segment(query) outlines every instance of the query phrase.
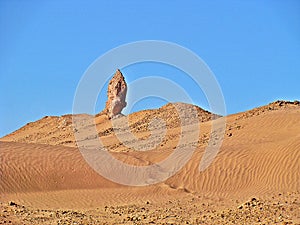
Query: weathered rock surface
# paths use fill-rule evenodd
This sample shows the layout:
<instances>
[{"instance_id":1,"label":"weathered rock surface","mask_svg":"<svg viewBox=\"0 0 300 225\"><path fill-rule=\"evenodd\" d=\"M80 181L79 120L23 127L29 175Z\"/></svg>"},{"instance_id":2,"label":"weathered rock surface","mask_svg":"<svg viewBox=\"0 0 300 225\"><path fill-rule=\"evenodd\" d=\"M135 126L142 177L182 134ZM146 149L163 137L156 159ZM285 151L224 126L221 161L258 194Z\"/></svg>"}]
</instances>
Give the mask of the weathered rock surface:
<instances>
[{"instance_id":1,"label":"weathered rock surface","mask_svg":"<svg viewBox=\"0 0 300 225\"><path fill-rule=\"evenodd\" d=\"M127 89L127 85L125 80L124 77L119 69L118 69L111 80L110 81L108 87L107 95L108 99L107 99L105 108L103 112L107 114L109 118L112 118L120 114L123 109L124 108L125 108L127 104L125 100L126 100Z\"/></svg>"}]
</instances>

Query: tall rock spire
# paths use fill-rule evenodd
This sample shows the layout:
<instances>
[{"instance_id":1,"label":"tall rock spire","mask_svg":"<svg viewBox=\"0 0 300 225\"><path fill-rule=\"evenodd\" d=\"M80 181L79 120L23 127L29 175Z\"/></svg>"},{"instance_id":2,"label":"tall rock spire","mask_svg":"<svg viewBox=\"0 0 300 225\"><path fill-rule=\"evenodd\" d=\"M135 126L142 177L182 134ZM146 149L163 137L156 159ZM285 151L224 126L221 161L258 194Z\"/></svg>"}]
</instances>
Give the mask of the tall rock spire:
<instances>
[{"instance_id":1,"label":"tall rock spire","mask_svg":"<svg viewBox=\"0 0 300 225\"><path fill-rule=\"evenodd\" d=\"M121 114L122 109L127 106L126 100L125 102L127 91L127 85L125 81L124 77L119 69L118 69L111 80L110 81L108 86L107 95L108 98L106 102L106 106L104 112L107 113L108 117L111 118L119 114Z\"/></svg>"}]
</instances>

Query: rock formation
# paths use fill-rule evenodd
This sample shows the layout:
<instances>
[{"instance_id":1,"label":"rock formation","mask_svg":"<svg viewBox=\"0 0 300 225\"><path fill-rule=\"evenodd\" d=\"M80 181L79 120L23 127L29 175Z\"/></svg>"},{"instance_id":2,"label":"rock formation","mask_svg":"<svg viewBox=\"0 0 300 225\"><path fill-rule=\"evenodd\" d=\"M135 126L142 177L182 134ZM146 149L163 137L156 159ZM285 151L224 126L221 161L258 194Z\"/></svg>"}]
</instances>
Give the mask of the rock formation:
<instances>
[{"instance_id":1,"label":"rock formation","mask_svg":"<svg viewBox=\"0 0 300 225\"><path fill-rule=\"evenodd\" d=\"M121 114L122 109L127 106L126 100L125 102L127 91L127 85L123 76L120 70L118 69L111 80L110 81L108 86L107 97L108 97L104 111L108 116L109 118L113 118L117 115Z\"/></svg>"}]
</instances>

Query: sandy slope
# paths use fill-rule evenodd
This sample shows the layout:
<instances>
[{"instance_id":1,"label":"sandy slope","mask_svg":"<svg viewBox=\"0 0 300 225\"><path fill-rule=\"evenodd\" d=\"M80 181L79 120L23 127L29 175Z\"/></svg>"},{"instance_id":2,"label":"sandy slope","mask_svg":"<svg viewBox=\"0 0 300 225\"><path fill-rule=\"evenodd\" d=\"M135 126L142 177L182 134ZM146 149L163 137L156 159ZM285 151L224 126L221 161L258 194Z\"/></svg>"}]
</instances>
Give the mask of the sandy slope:
<instances>
[{"instance_id":1,"label":"sandy slope","mask_svg":"<svg viewBox=\"0 0 300 225\"><path fill-rule=\"evenodd\" d=\"M75 130L72 126L72 115L57 116L46 116L37 121L28 123L26 125L12 133L5 136L0 139L2 141L6 141L26 143L35 143L53 145L61 145L71 147L76 147L74 135ZM180 124L177 111L174 107L174 105L187 109L191 107L196 107L198 112L200 121L205 122L210 120L214 115L198 107L183 103L176 103L172 104L168 104L158 109L149 110L145 110L128 115L131 130L136 134L147 131L148 124L152 118L160 118L167 121L168 128L178 127ZM95 123L97 127L99 136L104 137L113 136L113 131L111 123L106 115L99 113L95 118ZM188 119L188 113L184 119ZM79 118L85 115L77 115ZM111 142L109 145L112 146Z\"/></svg>"},{"instance_id":2,"label":"sandy slope","mask_svg":"<svg viewBox=\"0 0 300 225\"><path fill-rule=\"evenodd\" d=\"M0 172L1 176L0 193L2 212L2 221L11 221L18 223L17 215L29 224L34 223L45 223L39 218L43 217L50 223L57 224L58 219L68 219L85 223L98 223L106 220L112 223L144 223L154 221L168 222L181 223L188 220L192 223L212 224L216 223L229 224L229 221L243 221L247 224L259 222L255 216L255 220L248 220L247 213L259 215L261 221L268 221L272 224L285 221L299 223L300 165L300 109L299 105L279 102L243 113L228 116L225 137L221 150L211 165L201 173L198 169L209 136L210 122L203 122L200 127L201 131L197 149L188 164L174 176L159 184L143 187L132 187L116 184L100 176L88 166L77 148L63 146L67 138L73 139L65 133L69 125L67 121L62 129L57 129L59 118L45 118L41 121L26 126L3 139L0 143ZM101 127L100 132L108 130L102 137L111 151L113 156L130 164L143 165L159 161L169 155L178 142L179 127L169 125L165 141L153 151L139 152L126 149L125 145L120 145L110 129L109 121L99 115L96 120ZM152 112L146 111L131 116L132 124L131 129L141 138L147 138L149 133L144 125ZM55 146L33 143L19 143L23 142L33 142L37 132L44 136L35 142L49 142L54 139L44 133L48 130L56 134ZM87 216L75 216L74 211L58 211L61 210L77 210ZM51 218L50 213L58 213L56 219ZM42 214L38 209L50 209ZM245 207L239 208L242 202L246 202ZM192 219L184 209L193 215ZM171 125L176 122L171 118ZM18 204L11 203L7 205L9 200ZM136 215L142 218L132 218ZM157 217L164 214L164 218ZM29 220L36 217L40 219ZM257 199L252 201L253 196Z\"/></svg>"}]
</instances>

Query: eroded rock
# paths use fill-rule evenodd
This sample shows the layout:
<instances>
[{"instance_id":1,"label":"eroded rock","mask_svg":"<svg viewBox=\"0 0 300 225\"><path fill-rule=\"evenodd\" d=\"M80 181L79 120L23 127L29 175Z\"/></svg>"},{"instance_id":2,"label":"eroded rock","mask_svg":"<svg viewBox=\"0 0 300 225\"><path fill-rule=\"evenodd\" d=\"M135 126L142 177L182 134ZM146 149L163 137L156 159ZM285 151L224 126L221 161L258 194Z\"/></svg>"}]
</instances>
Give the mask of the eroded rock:
<instances>
[{"instance_id":1,"label":"eroded rock","mask_svg":"<svg viewBox=\"0 0 300 225\"><path fill-rule=\"evenodd\" d=\"M110 81L108 87L107 96L108 98L106 102L106 106L103 112L107 114L109 118L112 118L120 114L124 107L125 108L127 104L125 100L126 100L127 89L127 85L125 80L124 77L119 69L118 69L111 80Z\"/></svg>"}]
</instances>

